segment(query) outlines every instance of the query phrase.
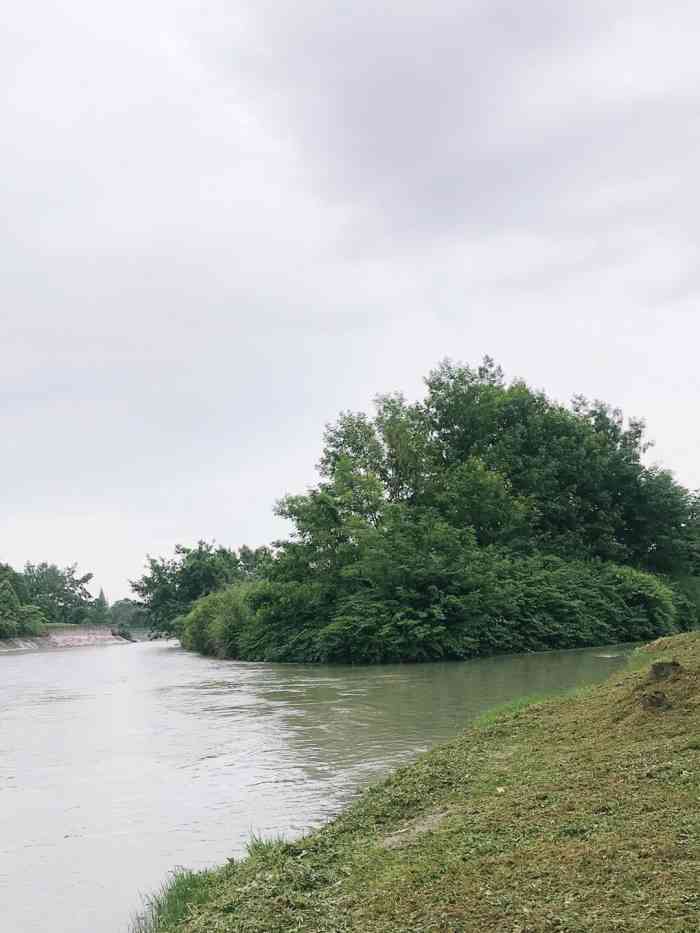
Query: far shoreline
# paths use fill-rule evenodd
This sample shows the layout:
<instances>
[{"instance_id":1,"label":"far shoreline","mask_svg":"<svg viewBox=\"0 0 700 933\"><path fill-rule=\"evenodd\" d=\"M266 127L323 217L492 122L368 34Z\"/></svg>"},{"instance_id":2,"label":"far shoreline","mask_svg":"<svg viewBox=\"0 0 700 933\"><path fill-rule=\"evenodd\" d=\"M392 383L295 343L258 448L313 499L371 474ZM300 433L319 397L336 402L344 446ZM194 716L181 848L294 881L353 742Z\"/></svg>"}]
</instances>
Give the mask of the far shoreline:
<instances>
[{"instance_id":1,"label":"far shoreline","mask_svg":"<svg viewBox=\"0 0 700 933\"><path fill-rule=\"evenodd\" d=\"M0 640L0 655L39 651L50 651L80 647L88 647L100 645L130 644L133 639L114 633L109 627L60 625L50 627L45 634L34 636L23 636Z\"/></svg>"}]
</instances>

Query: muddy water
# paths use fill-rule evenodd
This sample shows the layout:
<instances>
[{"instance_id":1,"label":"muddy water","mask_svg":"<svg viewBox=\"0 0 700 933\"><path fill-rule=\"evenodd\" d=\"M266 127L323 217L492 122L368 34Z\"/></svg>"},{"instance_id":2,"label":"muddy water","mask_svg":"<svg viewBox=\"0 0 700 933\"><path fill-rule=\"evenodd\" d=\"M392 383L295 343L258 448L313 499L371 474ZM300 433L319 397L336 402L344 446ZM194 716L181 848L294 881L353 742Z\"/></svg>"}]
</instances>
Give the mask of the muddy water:
<instances>
[{"instance_id":1,"label":"muddy water","mask_svg":"<svg viewBox=\"0 0 700 933\"><path fill-rule=\"evenodd\" d=\"M204 867L241 852L250 833L295 835L329 817L362 786L438 741L454 736L473 715L524 694L558 691L603 679L623 664L628 649L602 649L505 657L460 663L375 667L332 667L249 664L204 659L166 643L141 643L0 656L0 928L7 933L126 933L142 892L155 890L173 866Z\"/></svg>"}]
</instances>

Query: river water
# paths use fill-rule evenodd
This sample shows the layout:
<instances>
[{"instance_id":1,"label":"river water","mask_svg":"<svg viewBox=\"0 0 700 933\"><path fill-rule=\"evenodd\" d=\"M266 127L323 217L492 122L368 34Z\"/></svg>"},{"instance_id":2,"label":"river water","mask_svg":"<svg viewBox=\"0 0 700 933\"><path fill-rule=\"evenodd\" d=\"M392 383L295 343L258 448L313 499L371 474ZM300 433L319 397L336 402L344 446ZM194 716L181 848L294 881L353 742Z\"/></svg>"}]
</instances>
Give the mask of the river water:
<instances>
[{"instance_id":1,"label":"river water","mask_svg":"<svg viewBox=\"0 0 700 933\"><path fill-rule=\"evenodd\" d=\"M143 643L0 655L0 929L5 933L126 933L143 894L156 889L174 866L205 867L242 852L251 832L265 836L298 834L326 819L363 786L437 742L456 735L468 720L488 708L526 694L557 691L601 680L623 664L629 648L601 649L503 657L459 663L369 667L246 664L200 658L168 642Z\"/></svg>"}]
</instances>

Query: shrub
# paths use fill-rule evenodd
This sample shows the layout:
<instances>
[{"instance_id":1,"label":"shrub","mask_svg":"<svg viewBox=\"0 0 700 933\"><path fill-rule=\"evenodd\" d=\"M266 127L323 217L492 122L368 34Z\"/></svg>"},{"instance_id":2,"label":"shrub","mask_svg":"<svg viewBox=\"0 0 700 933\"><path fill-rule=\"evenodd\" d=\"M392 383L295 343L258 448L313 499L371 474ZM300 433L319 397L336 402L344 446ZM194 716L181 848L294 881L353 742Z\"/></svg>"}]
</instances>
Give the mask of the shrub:
<instances>
[{"instance_id":1,"label":"shrub","mask_svg":"<svg viewBox=\"0 0 700 933\"><path fill-rule=\"evenodd\" d=\"M596 562L569 562L556 558L513 558L481 552L474 555L458 581L453 576L410 599L404 587L386 595L369 589L342 601L331 622L321 630L317 639L323 660L380 661L416 661L441 658L458 658L497 653L569 648L624 641L638 641L672 633L678 626L673 591L656 577L630 568Z\"/></svg>"},{"instance_id":2,"label":"shrub","mask_svg":"<svg viewBox=\"0 0 700 933\"><path fill-rule=\"evenodd\" d=\"M240 657L239 638L242 630L252 615L248 600L249 594L254 585L250 583L237 583L201 598L194 605L190 612L179 620L178 626L183 647L209 655L232 658Z\"/></svg>"},{"instance_id":3,"label":"shrub","mask_svg":"<svg viewBox=\"0 0 700 933\"><path fill-rule=\"evenodd\" d=\"M442 538L445 548L425 552L423 572L412 565L409 551L390 546L380 559L375 551L370 562L346 580L343 594L324 590L317 582L284 581L234 585L199 600L183 621L182 646L207 654L247 660L307 661L370 663L456 659L489 654L579 647L655 638L688 627L686 601L657 577L635 569L597 561L568 561L555 557L516 557L490 549L478 549L466 538L458 549L453 535Z\"/></svg>"}]
</instances>

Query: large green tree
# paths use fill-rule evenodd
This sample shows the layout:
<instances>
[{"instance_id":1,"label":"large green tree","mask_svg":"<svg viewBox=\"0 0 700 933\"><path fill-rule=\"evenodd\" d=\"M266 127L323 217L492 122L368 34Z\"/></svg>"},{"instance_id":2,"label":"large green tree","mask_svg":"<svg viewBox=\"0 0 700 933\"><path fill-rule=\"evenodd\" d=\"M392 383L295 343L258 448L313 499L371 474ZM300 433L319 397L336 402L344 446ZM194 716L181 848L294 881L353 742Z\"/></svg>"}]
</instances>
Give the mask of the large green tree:
<instances>
[{"instance_id":1,"label":"large green tree","mask_svg":"<svg viewBox=\"0 0 700 933\"><path fill-rule=\"evenodd\" d=\"M384 500L437 508L451 523L474 527L480 541L570 556L611 560L670 575L688 574L697 566L697 500L665 470L645 465L644 456L650 446L644 436L644 423L637 418L626 421L618 409L577 396L567 408L519 381L506 385L501 368L488 358L476 369L444 360L426 379L427 392L424 401L410 405L400 396L379 396L375 416L346 412L327 429L320 467L323 483L333 480L339 470L379 481Z\"/></svg>"},{"instance_id":2,"label":"large green tree","mask_svg":"<svg viewBox=\"0 0 700 933\"><path fill-rule=\"evenodd\" d=\"M518 381L506 386L500 369L488 358L478 370L444 361L427 379L428 392L424 408L436 461L451 467L475 456L506 479L514 495L529 504L530 546L569 557L595 557L627 563L657 572L677 574L689 571L692 561L692 543L688 525L692 509L692 496L665 471L645 465L643 457L648 448L642 420L632 419L626 424L621 411L577 396L569 409Z\"/></svg>"}]
</instances>

